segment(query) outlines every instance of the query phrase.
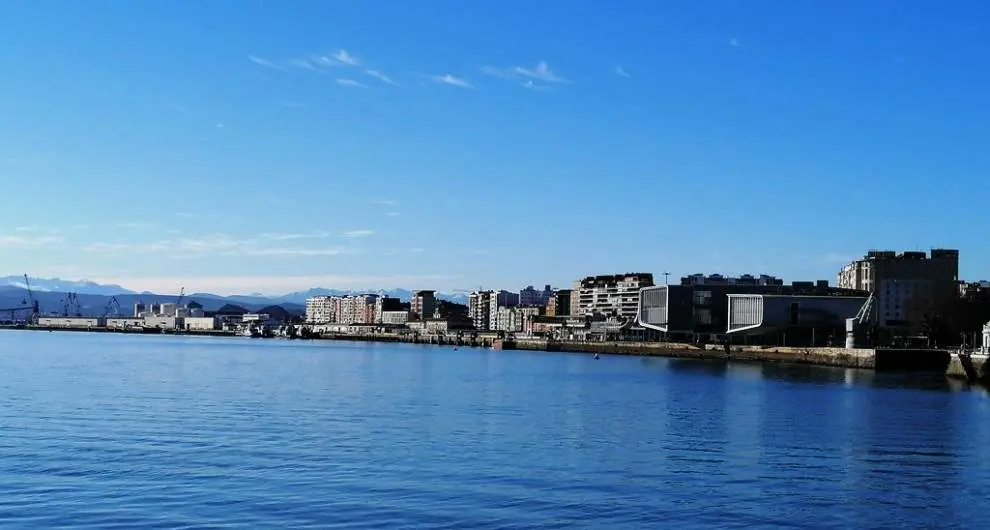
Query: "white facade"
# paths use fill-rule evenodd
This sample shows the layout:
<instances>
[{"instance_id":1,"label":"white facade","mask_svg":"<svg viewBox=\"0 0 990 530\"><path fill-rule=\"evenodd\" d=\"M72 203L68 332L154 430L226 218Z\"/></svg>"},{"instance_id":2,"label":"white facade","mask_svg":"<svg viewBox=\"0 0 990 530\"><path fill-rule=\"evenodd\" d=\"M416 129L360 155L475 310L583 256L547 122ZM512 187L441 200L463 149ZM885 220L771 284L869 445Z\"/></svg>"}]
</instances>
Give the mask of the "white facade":
<instances>
[{"instance_id":1,"label":"white facade","mask_svg":"<svg viewBox=\"0 0 990 530\"><path fill-rule=\"evenodd\" d=\"M492 330L511 332L519 332L523 331L526 319L540 314L540 307L500 307L497 311L495 320L492 323Z\"/></svg>"},{"instance_id":2,"label":"white facade","mask_svg":"<svg viewBox=\"0 0 990 530\"><path fill-rule=\"evenodd\" d=\"M494 291L476 291L469 294L469 316L475 329L482 331L491 330L493 301Z\"/></svg>"},{"instance_id":3,"label":"white facade","mask_svg":"<svg viewBox=\"0 0 990 530\"><path fill-rule=\"evenodd\" d=\"M382 311L381 316L381 324L388 324L401 325L409 322L410 312L402 310L404 311Z\"/></svg>"},{"instance_id":4,"label":"white facade","mask_svg":"<svg viewBox=\"0 0 990 530\"><path fill-rule=\"evenodd\" d=\"M315 296L306 299L306 322L317 324L330 323L336 320L334 299L337 297L329 296Z\"/></svg>"},{"instance_id":5,"label":"white facade","mask_svg":"<svg viewBox=\"0 0 990 530\"><path fill-rule=\"evenodd\" d=\"M144 318L108 318L106 322L106 327L110 329L125 329L142 327L144 324Z\"/></svg>"},{"instance_id":6,"label":"white facade","mask_svg":"<svg viewBox=\"0 0 990 530\"><path fill-rule=\"evenodd\" d=\"M43 327L62 328L90 328L103 326L104 322L102 318L90 317L38 317L38 325Z\"/></svg>"},{"instance_id":7,"label":"white facade","mask_svg":"<svg viewBox=\"0 0 990 530\"><path fill-rule=\"evenodd\" d=\"M641 288L653 285L652 275L644 273L634 273L622 275L590 277L575 283L575 288L572 294L572 305L575 297L579 315L614 315L629 320L635 319L639 309L639 297Z\"/></svg>"},{"instance_id":8,"label":"white facade","mask_svg":"<svg viewBox=\"0 0 990 530\"><path fill-rule=\"evenodd\" d=\"M177 329L181 327L182 321L183 319L169 316L146 316L144 319L144 326L153 328L168 329Z\"/></svg>"},{"instance_id":9,"label":"white facade","mask_svg":"<svg viewBox=\"0 0 990 530\"><path fill-rule=\"evenodd\" d=\"M186 317L184 320L184 325L186 330L196 330L200 331L213 330L217 329L217 323L215 318L211 317Z\"/></svg>"}]
</instances>

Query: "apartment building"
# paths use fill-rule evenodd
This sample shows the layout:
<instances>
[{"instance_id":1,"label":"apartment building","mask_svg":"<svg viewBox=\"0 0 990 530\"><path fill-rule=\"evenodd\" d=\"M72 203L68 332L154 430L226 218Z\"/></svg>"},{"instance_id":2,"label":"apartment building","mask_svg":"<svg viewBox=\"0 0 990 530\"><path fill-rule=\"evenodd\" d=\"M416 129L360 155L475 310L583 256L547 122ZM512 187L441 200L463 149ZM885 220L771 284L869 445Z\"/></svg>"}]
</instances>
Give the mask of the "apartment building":
<instances>
[{"instance_id":1,"label":"apartment building","mask_svg":"<svg viewBox=\"0 0 990 530\"><path fill-rule=\"evenodd\" d=\"M318 324L332 323L336 321L336 313L337 305L334 300L340 297L328 296L315 296L307 298L305 306L305 319L307 323Z\"/></svg>"},{"instance_id":2,"label":"apartment building","mask_svg":"<svg viewBox=\"0 0 990 530\"><path fill-rule=\"evenodd\" d=\"M550 296L545 304L546 308L545 312L547 316L567 316L571 314L571 310L572 290L568 289L562 289L556 291Z\"/></svg>"},{"instance_id":3,"label":"apartment building","mask_svg":"<svg viewBox=\"0 0 990 530\"><path fill-rule=\"evenodd\" d=\"M491 291L491 298L489 306L490 315L489 317L490 329L498 329L494 327L497 321L499 308L512 308L520 305L520 294L504 290Z\"/></svg>"},{"instance_id":4,"label":"apartment building","mask_svg":"<svg viewBox=\"0 0 990 530\"><path fill-rule=\"evenodd\" d=\"M545 306L554 293L554 292L550 285L546 285L543 290L536 290L533 286L529 286L519 291L519 301L518 305L523 306Z\"/></svg>"},{"instance_id":5,"label":"apartment building","mask_svg":"<svg viewBox=\"0 0 990 530\"><path fill-rule=\"evenodd\" d=\"M339 324L375 323L377 319L378 295L368 294L366 295L331 296L317 296L308 298L306 302L306 322L318 324L334 323Z\"/></svg>"},{"instance_id":6,"label":"apartment building","mask_svg":"<svg viewBox=\"0 0 990 530\"><path fill-rule=\"evenodd\" d=\"M879 325L887 327L907 327L927 308L958 296L959 288L958 274L959 264L959 251L955 249L932 249L929 253L918 251L899 252L888 250L871 250L863 257L844 266L837 275L837 285L841 288L869 291L874 294Z\"/></svg>"},{"instance_id":7,"label":"apartment building","mask_svg":"<svg viewBox=\"0 0 990 530\"><path fill-rule=\"evenodd\" d=\"M637 317L639 299L639 291L642 287L646 287L654 285L652 273L626 273L624 274L590 276L576 282L574 290L577 296L572 295L572 315L594 315L617 316L629 321Z\"/></svg>"},{"instance_id":8,"label":"apartment building","mask_svg":"<svg viewBox=\"0 0 990 530\"><path fill-rule=\"evenodd\" d=\"M474 328L480 331L486 331L491 329L493 299L495 295L494 291L488 290L486 291L475 291L469 294L468 313L468 317L474 325Z\"/></svg>"},{"instance_id":9,"label":"apartment building","mask_svg":"<svg viewBox=\"0 0 990 530\"><path fill-rule=\"evenodd\" d=\"M436 309L436 294L434 290L419 290L413 292L410 301L410 317L417 320L422 320L434 318Z\"/></svg>"},{"instance_id":10,"label":"apartment building","mask_svg":"<svg viewBox=\"0 0 990 530\"><path fill-rule=\"evenodd\" d=\"M374 315L374 323L386 323L384 319L384 313L389 312L404 312L408 314L408 311L403 311L403 305L400 299L394 297L384 296L380 296L375 299Z\"/></svg>"},{"instance_id":11,"label":"apartment building","mask_svg":"<svg viewBox=\"0 0 990 530\"><path fill-rule=\"evenodd\" d=\"M536 306L529 306L507 307L503 306L498 308L496 314L496 318L493 322L492 327L493 330L510 332L522 332L526 327L526 321L536 316L542 315L544 308Z\"/></svg>"}]
</instances>

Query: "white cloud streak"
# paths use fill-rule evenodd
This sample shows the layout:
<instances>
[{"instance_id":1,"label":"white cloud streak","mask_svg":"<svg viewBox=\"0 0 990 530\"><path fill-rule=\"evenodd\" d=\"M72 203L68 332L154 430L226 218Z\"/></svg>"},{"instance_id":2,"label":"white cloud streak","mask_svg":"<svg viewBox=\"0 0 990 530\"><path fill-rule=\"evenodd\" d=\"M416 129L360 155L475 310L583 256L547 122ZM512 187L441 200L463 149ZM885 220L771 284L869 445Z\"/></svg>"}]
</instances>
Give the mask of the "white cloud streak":
<instances>
[{"instance_id":1,"label":"white cloud streak","mask_svg":"<svg viewBox=\"0 0 990 530\"><path fill-rule=\"evenodd\" d=\"M62 238L54 235L4 235L0 234L0 248L7 249L33 249L57 245L63 242Z\"/></svg>"},{"instance_id":2,"label":"white cloud streak","mask_svg":"<svg viewBox=\"0 0 990 530\"><path fill-rule=\"evenodd\" d=\"M377 205L398 205L397 201L390 199L373 199L370 203Z\"/></svg>"},{"instance_id":3,"label":"white cloud streak","mask_svg":"<svg viewBox=\"0 0 990 530\"><path fill-rule=\"evenodd\" d=\"M374 235L375 231L367 229L361 229L357 230L353 230L347 231L342 234L342 237L351 239L367 237Z\"/></svg>"},{"instance_id":4,"label":"white cloud streak","mask_svg":"<svg viewBox=\"0 0 990 530\"><path fill-rule=\"evenodd\" d=\"M252 55L247 55L248 60L257 65L269 68L280 70L285 70L284 66L278 64L269 60L259 57Z\"/></svg>"},{"instance_id":5,"label":"white cloud streak","mask_svg":"<svg viewBox=\"0 0 990 530\"><path fill-rule=\"evenodd\" d=\"M546 61L540 61L534 68L514 67L513 70L517 73L524 76L541 81L556 83L567 83L568 81L558 76L551 71Z\"/></svg>"},{"instance_id":6,"label":"white cloud streak","mask_svg":"<svg viewBox=\"0 0 990 530\"><path fill-rule=\"evenodd\" d=\"M365 70L365 74L372 77L377 79L383 82L394 86L398 86L398 83L397 83L389 77L379 71L371 69L367 69L369 70Z\"/></svg>"},{"instance_id":7,"label":"white cloud streak","mask_svg":"<svg viewBox=\"0 0 990 530\"><path fill-rule=\"evenodd\" d=\"M337 78L336 81L337 84L343 86L362 88L368 88L368 86L355 80L347 78Z\"/></svg>"},{"instance_id":8,"label":"white cloud streak","mask_svg":"<svg viewBox=\"0 0 990 530\"><path fill-rule=\"evenodd\" d=\"M357 249L346 247L285 247L276 245L280 242L305 239L324 239L333 236L327 232L313 232L298 234L263 234L253 238L240 239L223 234L214 234L198 237L182 237L146 242L127 242L121 243L105 242L93 243L82 248L87 252L118 255L149 254L163 254L175 257L197 257L215 255L230 256L330 256L357 253Z\"/></svg>"},{"instance_id":9,"label":"white cloud streak","mask_svg":"<svg viewBox=\"0 0 990 530\"><path fill-rule=\"evenodd\" d=\"M474 88L469 82L464 79L456 77L450 74L445 74L443 75L435 75L430 78L435 82L461 88L470 89Z\"/></svg>"},{"instance_id":10,"label":"white cloud streak","mask_svg":"<svg viewBox=\"0 0 990 530\"><path fill-rule=\"evenodd\" d=\"M333 58L339 62L346 65L351 66L359 66L360 62L358 58L353 56L344 49L340 49L334 54Z\"/></svg>"},{"instance_id":11,"label":"white cloud streak","mask_svg":"<svg viewBox=\"0 0 990 530\"><path fill-rule=\"evenodd\" d=\"M622 66L615 66L613 72L614 70L615 75L625 78L629 78L630 76L625 70Z\"/></svg>"},{"instance_id":12,"label":"white cloud streak","mask_svg":"<svg viewBox=\"0 0 990 530\"><path fill-rule=\"evenodd\" d=\"M269 295L280 295L290 292L317 287L344 289L374 289L399 287L422 288L437 288L437 282L457 280L460 276L442 275L331 275L307 276L221 276L145 277L117 275L112 276L106 275L89 278L94 282L117 284L136 291L175 292L180 286L184 286L187 292L209 292L222 295L253 293L257 292Z\"/></svg>"}]
</instances>

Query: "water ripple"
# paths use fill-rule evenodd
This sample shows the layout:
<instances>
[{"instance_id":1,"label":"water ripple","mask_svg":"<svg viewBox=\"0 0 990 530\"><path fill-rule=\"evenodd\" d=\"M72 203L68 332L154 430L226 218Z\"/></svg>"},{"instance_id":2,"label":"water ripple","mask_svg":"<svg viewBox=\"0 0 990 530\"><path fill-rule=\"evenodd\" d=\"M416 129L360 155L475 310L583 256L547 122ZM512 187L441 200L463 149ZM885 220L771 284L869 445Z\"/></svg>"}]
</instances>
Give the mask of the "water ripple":
<instances>
[{"instance_id":1,"label":"water ripple","mask_svg":"<svg viewBox=\"0 0 990 530\"><path fill-rule=\"evenodd\" d=\"M386 345L0 332L0 528L476 528L480 529L698 527L739 528L976 527L983 518L982 502L990 493L990 466L983 394L954 392L930 382L923 388L866 372L849 377L841 370L606 357L596 362L586 356Z\"/></svg>"}]
</instances>

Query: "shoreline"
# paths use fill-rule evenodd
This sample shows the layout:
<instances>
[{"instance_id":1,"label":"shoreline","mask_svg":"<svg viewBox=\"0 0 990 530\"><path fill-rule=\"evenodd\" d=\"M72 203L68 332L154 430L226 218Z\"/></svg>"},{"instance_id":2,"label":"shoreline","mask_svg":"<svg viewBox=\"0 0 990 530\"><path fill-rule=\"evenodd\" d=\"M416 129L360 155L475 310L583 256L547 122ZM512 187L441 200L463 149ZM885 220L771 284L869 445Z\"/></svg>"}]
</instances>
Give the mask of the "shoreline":
<instances>
[{"instance_id":1,"label":"shoreline","mask_svg":"<svg viewBox=\"0 0 990 530\"><path fill-rule=\"evenodd\" d=\"M323 334L296 338L270 337L285 340L346 341L385 343L400 343L509 350L597 354L668 358L790 364L886 371L937 373L971 382L990 381L990 357L980 354L967 354L946 350L868 349L860 348L760 346L731 345L728 350L719 345L695 345L680 343L619 341L601 342L567 341L527 338L501 340L491 336L471 338L457 338L433 335L424 337L401 334L354 335L348 334ZM185 336L238 337L249 338L231 331L213 330L181 330L117 329L102 327L69 327L13 326L0 326L0 330L18 330L42 332L78 332Z\"/></svg>"}]
</instances>

